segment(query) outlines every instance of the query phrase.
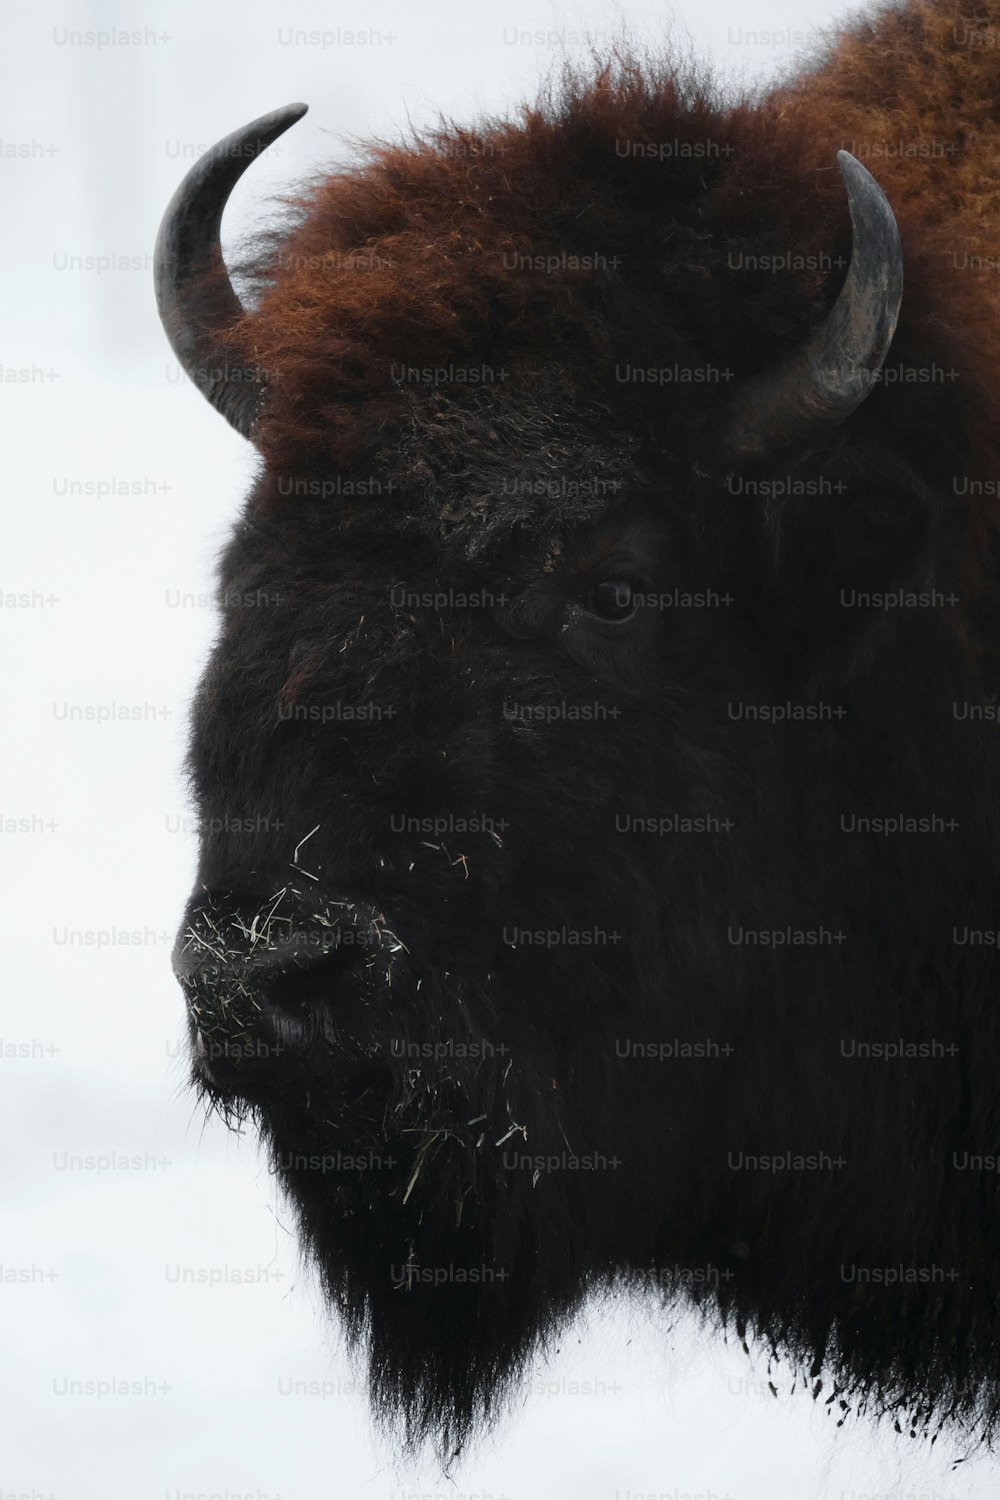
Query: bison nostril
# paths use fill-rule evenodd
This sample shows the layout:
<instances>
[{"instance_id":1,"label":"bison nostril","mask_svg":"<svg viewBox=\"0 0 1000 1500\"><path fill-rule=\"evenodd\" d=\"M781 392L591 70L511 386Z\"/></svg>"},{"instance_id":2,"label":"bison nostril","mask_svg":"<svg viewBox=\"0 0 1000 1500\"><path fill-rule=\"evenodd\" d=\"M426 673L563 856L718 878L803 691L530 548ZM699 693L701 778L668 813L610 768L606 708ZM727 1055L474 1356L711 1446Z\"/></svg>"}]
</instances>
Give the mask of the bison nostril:
<instances>
[{"instance_id":1,"label":"bison nostril","mask_svg":"<svg viewBox=\"0 0 1000 1500\"><path fill-rule=\"evenodd\" d=\"M291 967L275 973L267 979L265 987L266 1000L275 1008L300 1019L310 1010L332 1005L359 974L363 949L353 944L341 944L326 953L307 967Z\"/></svg>"}]
</instances>

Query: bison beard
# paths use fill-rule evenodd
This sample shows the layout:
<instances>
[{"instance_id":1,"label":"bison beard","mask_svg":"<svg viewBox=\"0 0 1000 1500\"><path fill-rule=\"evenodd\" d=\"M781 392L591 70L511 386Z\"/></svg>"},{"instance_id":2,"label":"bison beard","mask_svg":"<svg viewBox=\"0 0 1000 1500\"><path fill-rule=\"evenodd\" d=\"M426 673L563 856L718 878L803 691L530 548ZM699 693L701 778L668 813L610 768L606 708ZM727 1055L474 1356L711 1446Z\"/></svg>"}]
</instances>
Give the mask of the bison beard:
<instances>
[{"instance_id":1,"label":"bison beard","mask_svg":"<svg viewBox=\"0 0 1000 1500\"><path fill-rule=\"evenodd\" d=\"M907 272L901 311L892 213L854 158L891 117L900 140L964 141L1000 87L998 52L962 44L962 2L896 8L846 34L804 78L755 103L726 104L670 68L619 56L511 121L440 131L316 180L244 268L257 295L244 309L221 267L217 227L231 182L302 110L258 121L193 170L167 214L158 249L160 311L184 368L261 454L261 471L221 565L222 630L194 708L190 767L203 825L200 869L174 961L187 998L196 1086L233 1123L250 1115L263 1134L332 1304L367 1361L375 1412L449 1454L498 1414L531 1359L591 1292L647 1290L689 1302L803 1372L817 1398L930 1428L951 1419L991 1441L1000 1415L998 1178L981 1167L998 1156L997 711L998 278L974 262L996 229L997 148L977 135L976 157L886 152L872 164L899 221Z\"/></svg>"}]
</instances>

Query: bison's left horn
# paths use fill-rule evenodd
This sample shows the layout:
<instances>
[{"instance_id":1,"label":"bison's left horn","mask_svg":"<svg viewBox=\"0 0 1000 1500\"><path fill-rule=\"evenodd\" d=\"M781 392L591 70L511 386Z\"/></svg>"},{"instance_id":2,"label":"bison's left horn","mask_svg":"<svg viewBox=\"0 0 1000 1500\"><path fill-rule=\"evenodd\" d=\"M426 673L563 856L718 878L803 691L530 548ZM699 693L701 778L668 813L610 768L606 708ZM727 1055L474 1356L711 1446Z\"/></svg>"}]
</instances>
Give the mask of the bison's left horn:
<instances>
[{"instance_id":1,"label":"bison's left horn","mask_svg":"<svg viewBox=\"0 0 1000 1500\"><path fill-rule=\"evenodd\" d=\"M873 389L893 338L901 305L903 272L900 237L892 209L876 180L856 158L842 149L836 156L846 185L853 232L853 245L849 269L836 303L823 322L801 347L773 368L749 380L736 395L730 413L727 448L730 455L752 457L804 444L836 428L863 402Z\"/></svg>"},{"instance_id":2,"label":"bison's left horn","mask_svg":"<svg viewBox=\"0 0 1000 1500\"><path fill-rule=\"evenodd\" d=\"M155 290L160 317L181 366L212 404L241 435L250 438L266 394L266 382L259 368L226 361L217 336L241 318L245 312L231 285L221 252L220 233L222 214L234 186L252 160L304 115L308 107L300 102L266 114L221 140L198 160L184 178L166 209L158 234L154 254Z\"/></svg>"}]
</instances>

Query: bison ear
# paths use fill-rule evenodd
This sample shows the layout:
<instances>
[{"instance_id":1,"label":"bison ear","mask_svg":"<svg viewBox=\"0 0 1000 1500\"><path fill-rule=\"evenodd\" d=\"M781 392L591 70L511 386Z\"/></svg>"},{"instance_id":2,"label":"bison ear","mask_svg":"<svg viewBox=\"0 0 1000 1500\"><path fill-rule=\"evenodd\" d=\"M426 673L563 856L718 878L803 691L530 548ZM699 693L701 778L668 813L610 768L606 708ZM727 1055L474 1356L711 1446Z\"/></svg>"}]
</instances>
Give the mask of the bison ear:
<instances>
[{"instance_id":1,"label":"bison ear","mask_svg":"<svg viewBox=\"0 0 1000 1500\"><path fill-rule=\"evenodd\" d=\"M757 458L814 442L836 429L870 395L889 349L898 321L903 289L903 266L899 232L891 207L876 180L852 154L842 150L836 156L846 185L853 235L851 262L839 298L823 322L801 346L774 367L747 381L735 395L728 417L726 448L731 458Z\"/></svg>"},{"instance_id":2,"label":"bison ear","mask_svg":"<svg viewBox=\"0 0 1000 1500\"><path fill-rule=\"evenodd\" d=\"M232 364L222 356L219 335L235 325L245 311L235 294L223 261L220 240L221 218L230 194L250 162L304 115L308 107L300 102L262 116L218 142L196 162L184 178L167 207L159 229L154 254L154 283L160 318L181 367L213 405L240 434L252 440L255 424L266 398L266 382L259 368L243 365L238 355Z\"/></svg>"}]
</instances>

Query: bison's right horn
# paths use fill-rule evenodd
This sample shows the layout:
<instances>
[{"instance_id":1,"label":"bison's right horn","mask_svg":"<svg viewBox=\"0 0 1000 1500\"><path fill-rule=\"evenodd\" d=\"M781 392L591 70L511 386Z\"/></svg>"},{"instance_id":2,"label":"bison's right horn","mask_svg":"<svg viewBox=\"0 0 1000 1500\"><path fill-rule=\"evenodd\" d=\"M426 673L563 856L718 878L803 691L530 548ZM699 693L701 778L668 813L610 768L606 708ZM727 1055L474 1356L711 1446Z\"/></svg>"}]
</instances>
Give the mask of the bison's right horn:
<instances>
[{"instance_id":1,"label":"bison's right horn","mask_svg":"<svg viewBox=\"0 0 1000 1500\"><path fill-rule=\"evenodd\" d=\"M160 318L182 368L212 404L241 435L252 439L255 423L266 396L266 382L260 370L237 361L231 366L222 357L218 335L244 316L244 310L233 289L221 254L220 221L231 191L251 161L305 114L307 105L299 103L266 114L219 141L191 167L169 203L160 226L154 253L155 290Z\"/></svg>"},{"instance_id":2,"label":"bison's right horn","mask_svg":"<svg viewBox=\"0 0 1000 1500\"><path fill-rule=\"evenodd\" d=\"M856 158L842 149L836 156L846 185L853 232L853 246L849 269L837 301L825 319L804 344L770 370L749 379L735 397L729 416L725 448L730 456L756 457L816 440L839 426L871 393L894 336L902 298L903 268L899 233L891 207L876 180Z\"/></svg>"}]
</instances>

